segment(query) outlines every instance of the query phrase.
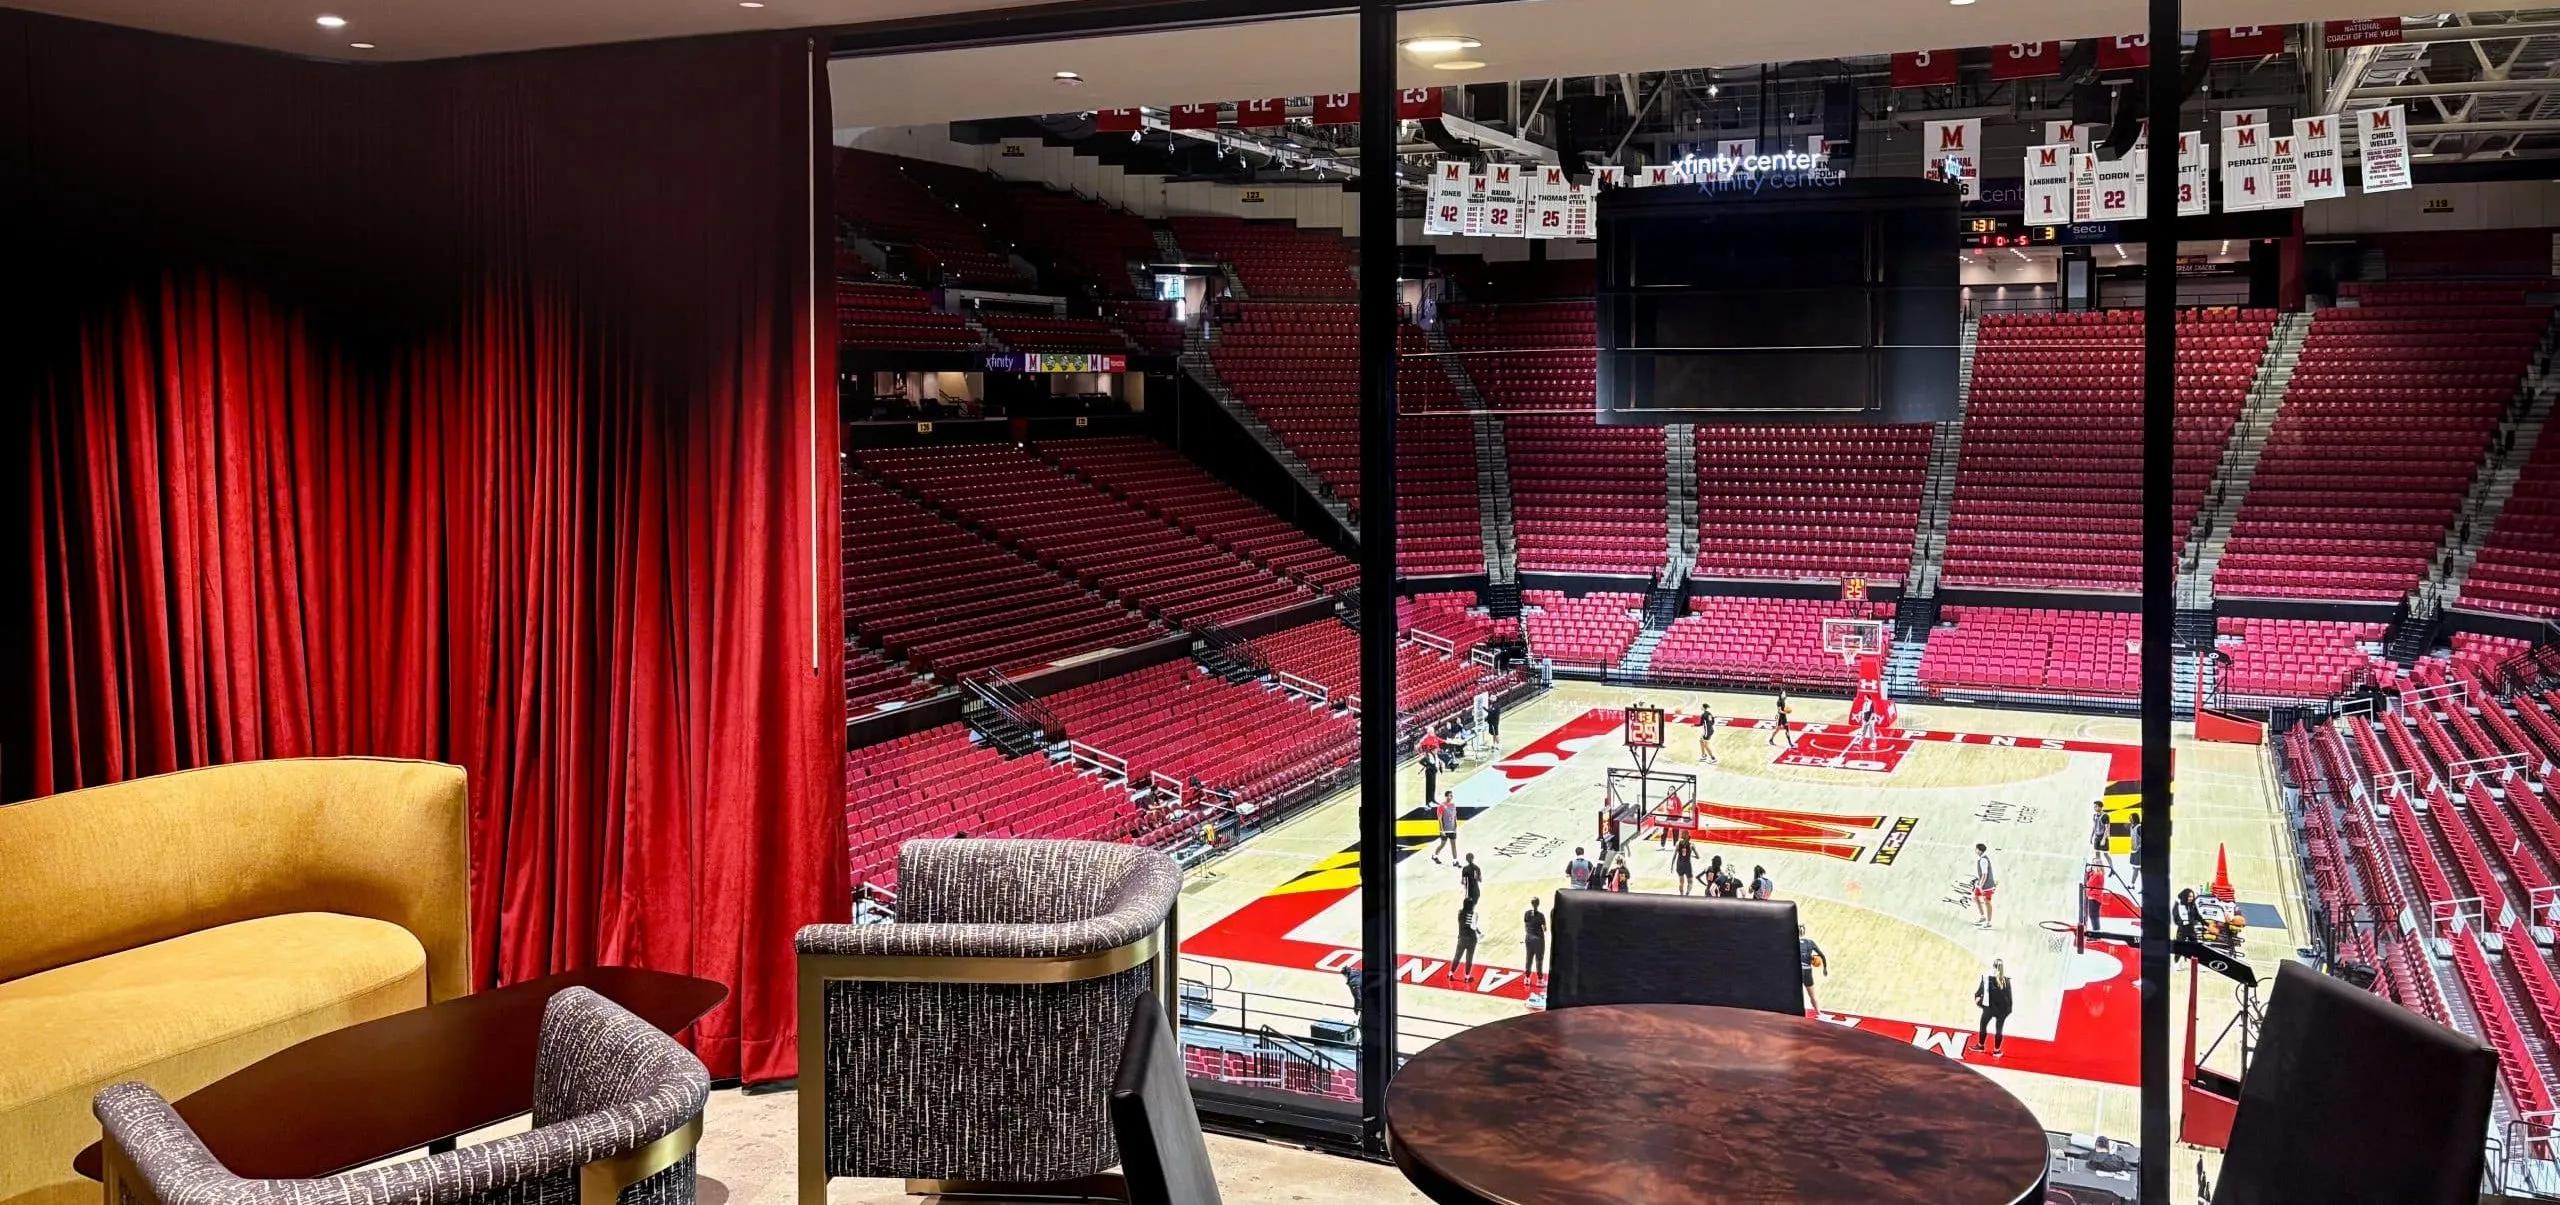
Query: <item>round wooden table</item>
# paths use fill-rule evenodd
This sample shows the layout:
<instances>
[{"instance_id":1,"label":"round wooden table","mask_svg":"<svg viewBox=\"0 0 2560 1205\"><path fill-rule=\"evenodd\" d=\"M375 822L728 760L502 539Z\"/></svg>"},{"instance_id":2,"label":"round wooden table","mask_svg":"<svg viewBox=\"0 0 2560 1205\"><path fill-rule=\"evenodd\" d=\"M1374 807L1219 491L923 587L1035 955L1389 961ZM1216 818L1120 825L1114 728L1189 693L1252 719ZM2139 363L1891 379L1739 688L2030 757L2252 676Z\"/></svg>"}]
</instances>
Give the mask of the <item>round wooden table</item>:
<instances>
[{"instance_id":1,"label":"round wooden table","mask_svg":"<svg viewBox=\"0 0 2560 1205\"><path fill-rule=\"evenodd\" d=\"M1801 1017L1737 1009L1668 1005L1576 1007L1510 1018L1460 1033L1410 1060L1389 1087L1384 1112L1392 1155L1409 1180L1442 1205L1642 1205L1706 1201L1880 1205L2001 1205L2040 1200L2047 1156L2046 1135L2031 1112L2005 1089L1961 1063L1889 1038Z\"/></svg>"}]
</instances>

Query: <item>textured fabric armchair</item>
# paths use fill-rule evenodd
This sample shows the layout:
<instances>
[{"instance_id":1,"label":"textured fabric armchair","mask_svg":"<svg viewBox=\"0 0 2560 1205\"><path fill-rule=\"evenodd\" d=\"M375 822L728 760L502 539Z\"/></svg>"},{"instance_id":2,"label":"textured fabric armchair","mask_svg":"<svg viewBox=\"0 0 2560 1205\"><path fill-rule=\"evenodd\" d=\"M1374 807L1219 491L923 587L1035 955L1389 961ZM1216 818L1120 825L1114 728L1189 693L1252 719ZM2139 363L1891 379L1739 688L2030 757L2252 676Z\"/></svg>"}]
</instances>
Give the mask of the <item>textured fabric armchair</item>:
<instances>
[{"instance_id":1,"label":"textured fabric armchair","mask_svg":"<svg viewBox=\"0 0 2560 1205\"><path fill-rule=\"evenodd\" d=\"M800 1194L803 1205L824 1205L829 1178L899 1177L915 1192L966 1191L1094 1181L1119 1160L1106 1104L1135 1001L1170 988L1180 870L1165 854L1132 846L1079 841L952 840L909 842L901 850L899 923L882 925L812 925L800 931Z\"/></svg>"},{"instance_id":2,"label":"textured fabric armchair","mask_svg":"<svg viewBox=\"0 0 2560 1205\"><path fill-rule=\"evenodd\" d=\"M159 1093L140 1083L124 1082L101 1091L93 1105L105 1132L109 1205L692 1205L696 1197L695 1150L708 1088L706 1069L691 1053L646 1022L586 988L566 988L546 1008L537 1059L533 1129L521 1134L417 1159L311 1180L244 1180L221 1165Z\"/></svg>"}]
</instances>

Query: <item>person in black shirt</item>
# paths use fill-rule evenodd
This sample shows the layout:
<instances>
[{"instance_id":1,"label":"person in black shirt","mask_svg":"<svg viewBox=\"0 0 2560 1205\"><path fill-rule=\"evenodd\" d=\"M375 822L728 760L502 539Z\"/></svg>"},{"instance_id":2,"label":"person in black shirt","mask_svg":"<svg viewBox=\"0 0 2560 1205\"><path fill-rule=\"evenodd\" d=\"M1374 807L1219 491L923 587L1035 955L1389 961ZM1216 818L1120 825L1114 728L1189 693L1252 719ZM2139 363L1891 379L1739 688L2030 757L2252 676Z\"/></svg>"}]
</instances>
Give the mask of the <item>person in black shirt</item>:
<instances>
[{"instance_id":1,"label":"person in black shirt","mask_svg":"<svg viewBox=\"0 0 2560 1205\"><path fill-rule=\"evenodd\" d=\"M1685 896L1690 894L1694 872L1694 846L1685 834L1680 836L1673 850L1673 866L1679 894Z\"/></svg>"},{"instance_id":2,"label":"person in black shirt","mask_svg":"<svg viewBox=\"0 0 2560 1205\"><path fill-rule=\"evenodd\" d=\"M1782 739L1785 746L1791 749L1794 742L1791 724L1791 706L1783 686L1779 686L1775 701L1776 723L1770 733L1768 743L1773 745L1780 744Z\"/></svg>"},{"instance_id":3,"label":"person in black shirt","mask_svg":"<svg viewBox=\"0 0 2560 1205\"><path fill-rule=\"evenodd\" d=\"M1533 895L1522 918L1526 956L1526 977L1530 985L1535 986L1543 979L1545 958L1546 917L1540 909L1538 899Z\"/></svg>"},{"instance_id":4,"label":"person in black shirt","mask_svg":"<svg viewBox=\"0 0 2560 1205\"><path fill-rule=\"evenodd\" d=\"M1471 895L1463 902L1458 916L1456 944L1449 976L1453 982L1462 982L1471 978L1475 968L1475 954L1479 925L1476 917L1475 900Z\"/></svg>"},{"instance_id":5,"label":"person in black shirt","mask_svg":"<svg viewBox=\"0 0 2560 1205\"><path fill-rule=\"evenodd\" d=\"M1820 1008L1814 985L1814 972L1817 967L1821 968L1826 978L1828 974L1827 957L1821 947L1808 936L1805 928L1799 925L1800 974L1802 986L1807 1002L1816 1013Z\"/></svg>"},{"instance_id":6,"label":"person in black shirt","mask_svg":"<svg viewBox=\"0 0 2560 1205\"><path fill-rule=\"evenodd\" d=\"M1726 893L1724 889L1725 873L1722 859L1720 855L1713 857L1706 871L1701 877L1704 894L1709 897L1723 897Z\"/></svg>"},{"instance_id":7,"label":"person in black shirt","mask_svg":"<svg viewBox=\"0 0 2560 1205\"><path fill-rule=\"evenodd\" d=\"M1481 891L1482 873L1471 852L1465 856L1465 861L1460 873L1466 901L1470 906L1478 900Z\"/></svg>"},{"instance_id":8,"label":"person in black shirt","mask_svg":"<svg viewBox=\"0 0 2560 1205\"><path fill-rule=\"evenodd\" d=\"M2174 929L2173 942L2196 942L2203 925L2203 919L2196 901L2196 893L2192 887L2180 891L2173 906L2172 915Z\"/></svg>"},{"instance_id":9,"label":"person in black shirt","mask_svg":"<svg viewBox=\"0 0 2560 1205\"><path fill-rule=\"evenodd\" d=\"M2013 997L2012 982L2006 974L2003 961L1995 960L1989 973L1981 978L1975 994L1975 1001L1981 1010L1976 1041L1971 1049L1982 1050L1987 1040L1995 1057L2002 1055L2005 1042L2005 1021L2012 1011Z\"/></svg>"}]
</instances>

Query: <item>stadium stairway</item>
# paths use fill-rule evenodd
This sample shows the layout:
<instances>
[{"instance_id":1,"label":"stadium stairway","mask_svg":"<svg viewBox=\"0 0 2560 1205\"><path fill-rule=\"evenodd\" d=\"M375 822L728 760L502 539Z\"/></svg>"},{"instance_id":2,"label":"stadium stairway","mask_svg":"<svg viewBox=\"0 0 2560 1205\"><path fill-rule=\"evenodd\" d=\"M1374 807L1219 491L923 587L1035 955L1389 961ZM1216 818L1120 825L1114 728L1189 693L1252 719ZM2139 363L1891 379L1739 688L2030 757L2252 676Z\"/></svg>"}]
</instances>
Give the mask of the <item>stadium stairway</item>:
<instances>
[{"instance_id":1,"label":"stadium stairway","mask_svg":"<svg viewBox=\"0 0 2560 1205\"><path fill-rule=\"evenodd\" d=\"M2204 505L2199 511L2185 545L2187 551L2178 593L2180 607L2211 609L2212 584L2236 518L2301 354L2312 320L2310 313L2280 313L2264 358L2218 464Z\"/></svg>"},{"instance_id":2,"label":"stadium stairway","mask_svg":"<svg viewBox=\"0 0 2560 1205\"><path fill-rule=\"evenodd\" d=\"M1481 413L1488 408L1485 398L1457 355L1443 325L1435 324L1423 328L1427 347L1434 353L1452 384L1470 412Z\"/></svg>"},{"instance_id":3,"label":"stadium stairway","mask_svg":"<svg viewBox=\"0 0 2560 1205\"><path fill-rule=\"evenodd\" d=\"M1919 680L1919 669L1925 649L1927 631L1924 626L1918 638L1902 634L1890 646L1885 666L1885 682L1888 698L1909 700L1924 697ZM1897 620L1907 619L1916 604L1914 600L1905 599L1899 606ZM1928 614L1934 618L1936 608L1931 600Z\"/></svg>"},{"instance_id":4,"label":"stadium stairway","mask_svg":"<svg viewBox=\"0 0 2560 1205\"><path fill-rule=\"evenodd\" d=\"M1149 223L1153 240L1165 262L1178 264L1190 262L1169 224L1160 221ZM1152 289L1147 289L1141 295L1152 295Z\"/></svg>"},{"instance_id":5,"label":"stadium stairway","mask_svg":"<svg viewBox=\"0 0 2560 1205\"><path fill-rule=\"evenodd\" d=\"M1667 425L1664 432L1667 552L1663 573L1674 579L1697 562L1700 542L1699 503L1695 424L1678 423Z\"/></svg>"},{"instance_id":6,"label":"stadium stairway","mask_svg":"<svg viewBox=\"0 0 2560 1205\"><path fill-rule=\"evenodd\" d=\"M1285 440L1227 385L1214 364L1208 323L1185 327L1184 346L1178 360L1185 371L1308 495L1347 532L1357 537L1358 525L1348 504L1330 491L1316 472L1288 446Z\"/></svg>"},{"instance_id":7,"label":"stadium stairway","mask_svg":"<svg viewBox=\"0 0 2560 1205\"><path fill-rule=\"evenodd\" d=\"M1640 632L1608 676L1610 681L1642 682L1648 677L1654 652L1667 633L1664 627L1651 626L1652 612L1648 604L1647 615L1647 627Z\"/></svg>"},{"instance_id":8,"label":"stadium stairway","mask_svg":"<svg viewBox=\"0 0 2560 1205\"><path fill-rule=\"evenodd\" d=\"M1961 437L1979 331L1979 317L1968 316L1963 319L1960 340L1958 407L1955 420L1934 424L1919 517L1915 532L1911 563L1904 577L1905 597L1934 597L1944 555L1961 452Z\"/></svg>"},{"instance_id":9,"label":"stadium stairway","mask_svg":"<svg viewBox=\"0 0 2560 1205\"><path fill-rule=\"evenodd\" d=\"M2434 569L2419 591L2423 603L2441 611L2459 598L2483 545L2501 517L2523 471L2543 437L2560 385L2546 370L2551 352L2548 339L2528 380L2535 382L2501 423L2492 439L2490 456L2479 470L2454 524L2447 530L2433 563Z\"/></svg>"},{"instance_id":10,"label":"stadium stairway","mask_svg":"<svg viewBox=\"0 0 2560 1205\"><path fill-rule=\"evenodd\" d=\"M1500 417L1478 413L1472 420L1477 467L1481 542L1489 581L1510 584L1515 615L1517 603L1517 551L1505 434Z\"/></svg>"}]
</instances>

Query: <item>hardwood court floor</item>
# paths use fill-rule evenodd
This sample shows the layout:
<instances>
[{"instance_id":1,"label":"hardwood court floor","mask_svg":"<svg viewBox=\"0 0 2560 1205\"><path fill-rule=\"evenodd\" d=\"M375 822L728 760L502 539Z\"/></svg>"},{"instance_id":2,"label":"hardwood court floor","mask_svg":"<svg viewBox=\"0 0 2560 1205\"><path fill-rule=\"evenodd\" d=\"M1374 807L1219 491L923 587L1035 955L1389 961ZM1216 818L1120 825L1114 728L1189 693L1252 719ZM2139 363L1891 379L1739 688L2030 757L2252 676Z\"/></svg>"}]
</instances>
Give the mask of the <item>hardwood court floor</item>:
<instances>
[{"instance_id":1,"label":"hardwood court floor","mask_svg":"<svg viewBox=\"0 0 2560 1205\"><path fill-rule=\"evenodd\" d=\"M2131 1136L2138 1130L2138 988L2130 946L2100 941L2083 953L2043 923L2075 921L2090 847L2093 801L2138 777L2135 720L1967 707L1903 706L1899 728L1919 733L1890 773L1778 764L1764 729L1747 726L1771 713L1767 697L1562 683L1503 715L1503 752L1440 777L1461 804L1460 851L1474 854L1485 875L1478 977L1461 983L1448 975L1462 888L1454 865L1433 864L1419 769L1408 763L1398 777L1406 852L1399 864L1402 1040L1409 1051L1465 1026L1532 1008L1520 918L1529 900L1556 892L1577 844L1593 851L1607 768L1630 767L1617 708L1640 698L1686 715L1705 697L1717 712L1716 765L1699 765L1694 724L1673 724L1655 773L1693 776L1710 812L1698 857L1768 868L1780 898L1791 900L1830 964L1815 986L1825 1016L1928 1046L1986 1069L2057 1130ZM1218 985L1222 1018L1303 1035L1309 1022L1351 1020L1342 968L1357 959L1356 791L1345 791L1193 871L1183 899L1186 975ZM2209 883L2217 844L2226 846L2240 900L2270 906L2289 924L2300 912L2280 808L2263 748L2196 743L2180 724L2177 884ZM1965 1051L1976 1020L1972 987L1993 958L2004 960L2017 988L2004 1058ZM1993 927L1981 928L1962 885L1974 875L1974 843L1990 845L1999 884ZM1668 853L1646 838L1631 849L1636 891L1673 891ZM2115 859L2108 931L2134 932L2130 869ZM2287 930L2258 929L2248 952L2264 974L2300 940ZM1821 726L1845 719L1845 700L1797 700L1797 720ZM2227 984L2205 993L2205 1041L2231 1013ZM2173 1004L2184 1024L2184 970L2173 981Z\"/></svg>"}]
</instances>

